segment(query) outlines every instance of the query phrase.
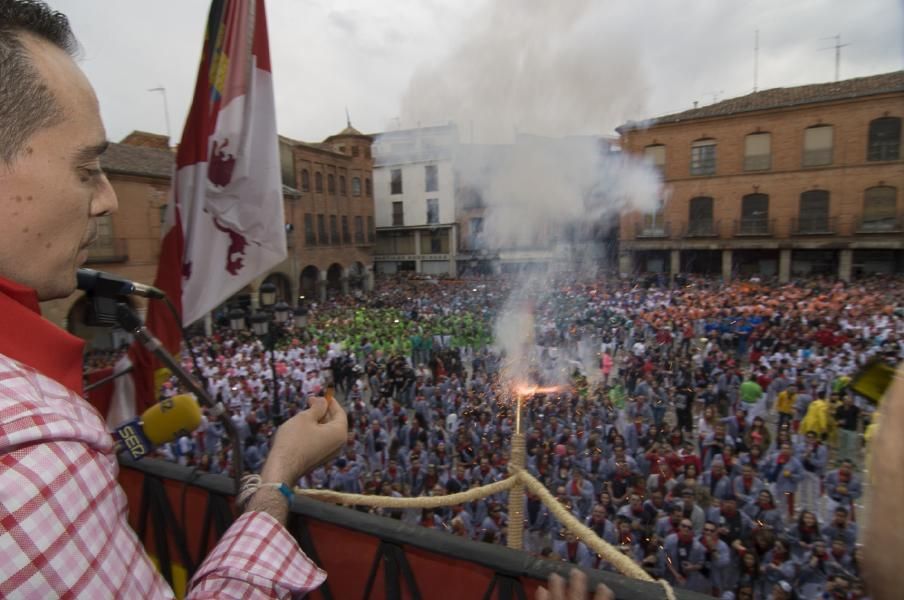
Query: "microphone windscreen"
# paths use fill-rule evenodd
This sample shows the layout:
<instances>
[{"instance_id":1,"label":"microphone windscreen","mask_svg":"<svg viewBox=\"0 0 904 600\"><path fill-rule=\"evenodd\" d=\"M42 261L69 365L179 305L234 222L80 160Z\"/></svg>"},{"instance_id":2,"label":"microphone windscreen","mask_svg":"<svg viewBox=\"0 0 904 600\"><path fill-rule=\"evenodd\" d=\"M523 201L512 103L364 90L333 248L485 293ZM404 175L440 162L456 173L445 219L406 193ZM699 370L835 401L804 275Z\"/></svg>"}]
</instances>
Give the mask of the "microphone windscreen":
<instances>
[{"instance_id":1,"label":"microphone windscreen","mask_svg":"<svg viewBox=\"0 0 904 600\"><path fill-rule=\"evenodd\" d=\"M193 395L187 394L180 394L163 400L147 409L141 417L143 431L150 442L155 446L172 441L183 435L188 435L200 425L202 417L201 410Z\"/></svg>"}]
</instances>

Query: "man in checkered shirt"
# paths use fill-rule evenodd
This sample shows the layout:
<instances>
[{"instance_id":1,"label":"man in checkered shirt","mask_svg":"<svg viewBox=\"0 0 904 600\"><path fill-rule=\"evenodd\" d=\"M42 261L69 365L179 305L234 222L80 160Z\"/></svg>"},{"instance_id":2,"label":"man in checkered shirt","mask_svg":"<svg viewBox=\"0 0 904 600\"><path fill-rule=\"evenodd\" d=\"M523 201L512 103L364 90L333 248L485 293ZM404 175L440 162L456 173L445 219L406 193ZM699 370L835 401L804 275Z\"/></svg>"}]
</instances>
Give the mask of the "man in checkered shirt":
<instances>
[{"instance_id":1,"label":"man in checkered shirt","mask_svg":"<svg viewBox=\"0 0 904 600\"><path fill-rule=\"evenodd\" d=\"M41 318L38 302L67 296L75 290L77 268L87 259L86 249L97 235L97 219L117 209L116 195L98 163L107 140L93 89L70 55L77 45L65 17L36 0L0 0L0 215L0 342L0 597L19 598L83 597L88 598L154 598L174 596L153 566L126 519L126 497L117 483L118 466L103 418L81 397L82 341ZM247 508L204 562L190 584L191 598L256 598L300 596L320 585L327 575L307 558L284 527L288 513L287 501L276 487L265 486L252 497ZM310 409L286 422L278 431L262 474L263 482L293 485L303 474L337 453L346 440L346 415L338 404L317 398Z\"/></svg>"}]
</instances>

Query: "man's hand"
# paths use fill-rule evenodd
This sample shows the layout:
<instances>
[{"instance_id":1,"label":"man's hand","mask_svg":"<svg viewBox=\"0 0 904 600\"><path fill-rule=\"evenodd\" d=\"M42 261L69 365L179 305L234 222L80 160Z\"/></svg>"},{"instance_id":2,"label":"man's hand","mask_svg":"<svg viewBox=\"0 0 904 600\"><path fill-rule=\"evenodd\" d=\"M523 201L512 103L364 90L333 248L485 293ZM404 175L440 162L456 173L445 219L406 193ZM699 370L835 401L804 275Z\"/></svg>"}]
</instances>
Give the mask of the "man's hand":
<instances>
[{"instance_id":1,"label":"man's hand","mask_svg":"<svg viewBox=\"0 0 904 600\"><path fill-rule=\"evenodd\" d=\"M567 587L563 578L555 574L551 574L549 578L549 590L541 586L537 591L535 600L585 600L587 596L587 578L585 574L574 568L570 573L569 581ZM603 584L598 584L592 600L615 600L615 596L611 590Z\"/></svg>"},{"instance_id":2,"label":"man's hand","mask_svg":"<svg viewBox=\"0 0 904 600\"><path fill-rule=\"evenodd\" d=\"M338 455L347 440L347 416L342 407L334 400L327 400L321 397L311 398L309 409L298 414L281 425L273 437L271 449L261 473L262 483L285 483L292 489L302 476ZM278 491L270 487L262 487L250 500L246 510L268 512L282 523L286 522L288 507Z\"/></svg>"}]
</instances>

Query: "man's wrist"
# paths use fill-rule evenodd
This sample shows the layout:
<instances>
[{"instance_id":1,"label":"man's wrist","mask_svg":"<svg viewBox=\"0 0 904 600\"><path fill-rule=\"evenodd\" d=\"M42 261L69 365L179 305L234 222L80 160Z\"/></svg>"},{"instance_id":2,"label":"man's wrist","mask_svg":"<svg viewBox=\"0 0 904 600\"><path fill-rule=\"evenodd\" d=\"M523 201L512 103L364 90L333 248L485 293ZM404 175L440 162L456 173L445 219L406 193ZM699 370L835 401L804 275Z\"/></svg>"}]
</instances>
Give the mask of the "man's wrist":
<instances>
[{"instance_id":1,"label":"man's wrist","mask_svg":"<svg viewBox=\"0 0 904 600\"><path fill-rule=\"evenodd\" d=\"M266 485L260 487L249 500L246 507L245 512L265 512L269 514L284 526L287 523L289 511L289 501L277 486Z\"/></svg>"}]
</instances>

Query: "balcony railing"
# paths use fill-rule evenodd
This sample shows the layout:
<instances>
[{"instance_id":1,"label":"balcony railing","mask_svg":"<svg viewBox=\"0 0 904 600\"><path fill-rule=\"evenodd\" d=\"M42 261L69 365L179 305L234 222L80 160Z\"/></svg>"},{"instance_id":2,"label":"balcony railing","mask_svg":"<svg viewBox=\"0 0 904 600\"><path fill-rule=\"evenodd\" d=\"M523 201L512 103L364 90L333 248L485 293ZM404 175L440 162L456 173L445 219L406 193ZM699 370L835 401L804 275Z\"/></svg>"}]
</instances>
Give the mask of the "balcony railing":
<instances>
[{"instance_id":1,"label":"balcony railing","mask_svg":"<svg viewBox=\"0 0 904 600\"><path fill-rule=\"evenodd\" d=\"M711 220L695 220L691 221L686 225L684 237L688 238L711 237L718 237L721 229L719 221L715 221Z\"/></svg>"},{"instance_id":2,"label":"balcony railing","mask_svg":"<svg viewBox=\"0 0 904 600\"><path fill-rule=\"evenodd\" d=\"M772 235L774 228L774 219L762 218L744 218L735 221L735 236L767 236Z\"/></svg>"},{"instance_id":3,"label":"balcony railing","mask_svg":"<svg viewBox=\"0 0 904 600\"><path fill-rule=\"evenodd\" d=\"M310 559L331 574L315 595L319 598L428 598L438 600L469 598L512 600L533 597L532 590L545 583L552 572L567 577L574 564L538 558L529 553L464 538L296 495L291 501L287 529ZM171 585L182 584L194 575L213 546L224 535L235 519L233 480L220 475L204 474L183 466L151 458L136 462L123 458L118 479L128 499L129 516L139 539L155 558L162 577ZM604 582L617 600L635 600L663 597L662 588L658 583L637 580L599 569L582 568L591 589ZM678 587L674 591L677 600L704 600L709 597ZM184 499L181 511L177 498Z\"/></svg>"},{"instance_id":4,"label":"balcony railing","mask_svg":"<svg viewBox=\"0 0 904 600\"><path fill-rule=\"evenodd\" d=\"M670 234L670 223L666 222L667 223L657 223L653 224L639 223L635 223L635 238L668 238Z\"/></svg>"},{"instance_id":5,"label":"balcony railing","mask_svg":"<svg viewBox=\"0 0 904 600\"><path fill-rule=\"evenodd\" d=\"M114 263L125 262L129 259L128 252L128 244L126 238L101 238L88 248L88 257L86 263Z\"/></svg>"},{"instance_id":6,"label":"balcony railing","mask_svg":"<svg viewBox=\"0 0 904 600\"><path fill-rule=\"evenodd\" d=\"M800 217L792 220L792 235L829 235L838 233L837 217L825 217Z\"/></svg>"},{"instance_id":7,"label":"balcony railing","mask_svg":"<svg viewBox=\"0 0 904 600\"><path fill-rule=\"evenodd\" d=\"M904 231L904 217L898 216L892 216L884 218L880 218L864 219L862 216L857 227L857 233L871 234L872 233L895 233Z\"/></svg>"}]
</instances>

